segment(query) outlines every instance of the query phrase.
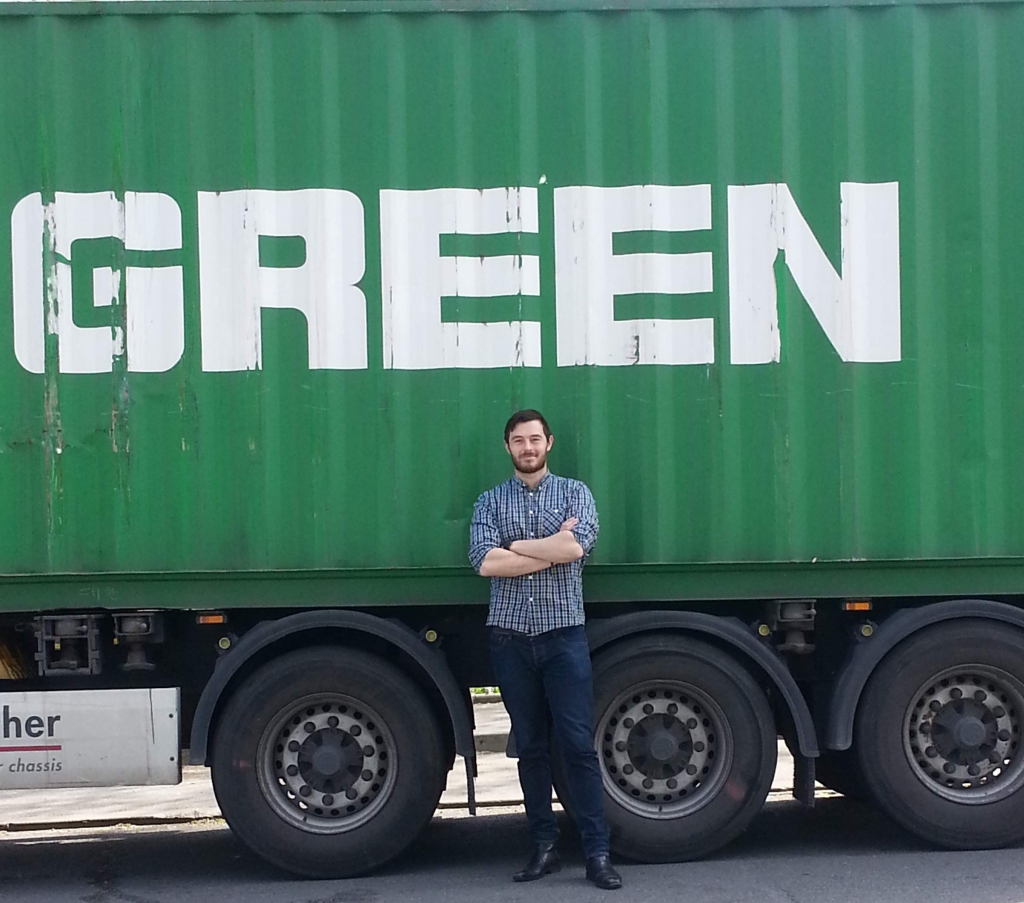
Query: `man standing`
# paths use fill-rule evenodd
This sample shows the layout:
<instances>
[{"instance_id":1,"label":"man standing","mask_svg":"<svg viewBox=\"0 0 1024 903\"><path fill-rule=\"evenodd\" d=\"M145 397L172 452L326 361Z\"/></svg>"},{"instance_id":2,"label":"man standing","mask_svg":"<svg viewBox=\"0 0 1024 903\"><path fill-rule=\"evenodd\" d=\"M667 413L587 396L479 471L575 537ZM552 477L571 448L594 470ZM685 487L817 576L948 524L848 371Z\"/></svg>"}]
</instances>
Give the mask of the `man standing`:
<instances>
[{"instance_id":1,"label":"man standing","mask_svg":"<svg viewBox=\"0 0 1024 903\"><path fill-rule=\"evenodd\" d=\"M514 478L482 494L475 504L471 525L469 557L478 574L492 579L488 625L493 670L511 720L519 757L518 770L535 852L526 867L512 877L516 881L533 881L561 868L555 845L558 831L551 807L552 770L549 756L548 711L566 768L574 817L584 845L587 878L603 889L619 889L623 882L609 860L608 830L602 810L603 786L593 739L593 696L590 654L583 626L582 571L585 560L597 539L598 519L592 495L584 483L550 474L545 461L554 441L545 418L534 409L515 413L505 426L505 445L514 465Z\"/></svg>"}]
</instances>

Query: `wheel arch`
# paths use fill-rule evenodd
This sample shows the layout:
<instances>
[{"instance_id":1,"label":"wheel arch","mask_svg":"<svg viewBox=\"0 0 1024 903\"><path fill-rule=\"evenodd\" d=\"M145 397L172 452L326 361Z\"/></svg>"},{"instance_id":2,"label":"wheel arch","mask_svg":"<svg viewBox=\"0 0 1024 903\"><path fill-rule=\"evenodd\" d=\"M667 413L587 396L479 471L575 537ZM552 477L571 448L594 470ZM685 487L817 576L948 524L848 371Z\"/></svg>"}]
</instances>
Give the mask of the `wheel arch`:
<instances>
[{"instance_id":1,"label":"wheel arch","mask_svg":"<svg viewBox=\"0 0 1024 903\"><path fill-rule=\"evenodd\" d=\"M719 645L740 655L743 663L751 666L771 683L785 704L795 730L800 754L811 759L818 756L818 744L815 726L807 703L781 656L766 643L757 638L743 622L736 618L689 611L648 611L588 622L587 631L592 655L625 640L661 632L681 633L717 640Z\"/></svg>"},{"instance_id":2,"label":"wheel arch","mask_svg":"<svg viewBox=\"0 0 1024 903\"><path fill-rule=\"evenodd\" d=\"M900 643L926 628L945 622L969 618L1001 622L1024 630L1024 611L1005 603L979 599L964 599L939 602L918 607L898 610L881 623L870 638L857 644L850 653L834 685L828 708L828 717L823 746L828 749L845 750L852 746L857 708L868 680L887 655Z\"/></svg>"},{"instance_id":3,"label":"wheel arch","mask_svg":"<svg viewBox=\"0 0 1024 903\"><path fill-rule=\"evenodd\" d=\"M472 723L464 695L439 648L429 643L404 624L358 611L330 610L303 612L275 620L263 621L244 634L235 646L219 660L199 699L192 723L188 762L194 765L209 765L212 737L223 709L234 691L256 669L279 654L306 646L345 645L370 642L398 654L406 672L421 683L426 682L442 703L434 707L453 740L455 752L465 758L470 808L475 809L474 786L476 762ZM420 673L410 673L409 662Z\"/></svg>"}]
</instances>

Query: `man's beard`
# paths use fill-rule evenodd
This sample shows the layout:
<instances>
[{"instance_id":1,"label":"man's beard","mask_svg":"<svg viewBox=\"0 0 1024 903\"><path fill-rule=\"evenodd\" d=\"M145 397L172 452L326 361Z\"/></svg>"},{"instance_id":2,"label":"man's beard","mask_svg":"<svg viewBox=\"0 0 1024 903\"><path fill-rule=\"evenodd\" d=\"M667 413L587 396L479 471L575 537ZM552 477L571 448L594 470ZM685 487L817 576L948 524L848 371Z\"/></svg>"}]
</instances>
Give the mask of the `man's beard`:
<instances>
[{"instance_id":1,"label":"man's beard","mask_svg":"<svg viewBox=\"0 0 1024 903\"><path fill-rule=\"evenodd\" d=\"M525 457L521 456L514 459L515 468L521 473L526 474L532 474L538 472L546 466L546 452L538 454L536 457Z\"/></svg>"}]
</instances>

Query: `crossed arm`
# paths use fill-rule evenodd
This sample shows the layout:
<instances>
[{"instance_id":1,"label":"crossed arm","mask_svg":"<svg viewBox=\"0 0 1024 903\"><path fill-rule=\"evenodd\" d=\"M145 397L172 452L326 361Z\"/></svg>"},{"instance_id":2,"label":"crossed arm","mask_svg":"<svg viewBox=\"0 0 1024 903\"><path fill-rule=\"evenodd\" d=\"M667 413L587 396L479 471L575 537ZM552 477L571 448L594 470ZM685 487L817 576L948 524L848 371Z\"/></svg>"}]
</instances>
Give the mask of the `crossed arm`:
<instances>
[{"instance_id":1,"label":"crossed arm","mask_svg":"<svg viewBox=\"0 0 1024 903\"><path fill-rule=\"evenodd\" d=\"M508 549L494 548L487 552L479 569L479 575L486 577L509 577L525 575L543 570L553 565L577 560L583 557L584 552L571 531L579 521L572 516L564 522L559 531L551 536L541 539L514 541Z\"/></svg>"}]
</instances>

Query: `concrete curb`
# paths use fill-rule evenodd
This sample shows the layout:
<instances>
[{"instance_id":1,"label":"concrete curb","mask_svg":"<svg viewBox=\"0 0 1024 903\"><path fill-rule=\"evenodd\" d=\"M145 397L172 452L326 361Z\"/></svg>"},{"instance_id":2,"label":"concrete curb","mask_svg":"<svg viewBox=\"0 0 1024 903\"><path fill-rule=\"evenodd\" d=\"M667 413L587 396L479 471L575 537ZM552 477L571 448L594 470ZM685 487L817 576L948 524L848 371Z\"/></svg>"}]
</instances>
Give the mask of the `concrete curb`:
<instances>
[{"instance_id":1,"label":"concrete curb","mask_svg":"<svg viewBox=\"0 0 1024 903\"><path fill-rule=\"evenodd\" d=\"M485 726L475 732L474 739L475 748L478 753L493 752L501 753L505 751L508 739L507 714L504 718L504 723L496 730L499 725L493 724L497 710L493 707L502 702L501 694L489 694L485 696L472 696L474 711L479 705L480 709L479 717L474 717L474 721L478 724L483 720Z\"/></svg>"},{"instance_id":2,"label":"concrete curb","mask_svg":"<svg viewBox=\"0 0 1024 903\"><path fill-rule=\"evenodd\" d=\"M39 831L87 829L117 827L121 826L130 827L160 826L206 822L226 823L222 817L204 816L143 816L124 818L67 820L44 822L28 822L0 824L0 833L22 833Z\"/></svg>"},{"instance_id":3,"label":"concrete curb","mask_svg":"<svg viewBox=\"0 0 1024 903\"><path fill-rule=\"evenodd\" d=\"M227 826L223 817L207 816L155 817L144 817L101 819L82 819L71 821L37 822L0 824L0 833L25 833L55 831L82 830L124 827L154 827L208 823L219 828ZM477 803L477 810L514 809L522 806L522 799L490 800ZM784 801L792 796L792 788L778 788L769 793L768 802ZM438 811L468 811L466 802L458 801L438 804ZM818 798L832 798L840 795L820 788L817 794ZM558 807L558 801L555 797L552 802Z\"/></svg>"},{"instance_id":4,"label":"concrete curb","mask_svg":"<svg viewBox=\"0 0 1024 903\"><path fill-rule=\"evenodd\" d=\"M62 820L63 821L0 823L0 833L22 833L67 830L98 829L118 827L143 827L197 824L207 822L219 827L227 825L225 819L220 816L197 816L143 816L122 818ZM489 800L475 803L478 810L515 808L522 806L522 799L510 799L508 800ZM437 810L467 810L468 801L440 802ZM553 801L557 804L557 798Z\"/></svg>"},{"instance_id":5,"label":"concrete curb","mask_svg":"<svg viewBox=\"0 0 1024 903\"><path fill-rule=\"evenodd\" d=\"M508 738L508 733L488 733L474 735L474 744L477 752L505 752Z\"/></svg>"}]
</instances>

